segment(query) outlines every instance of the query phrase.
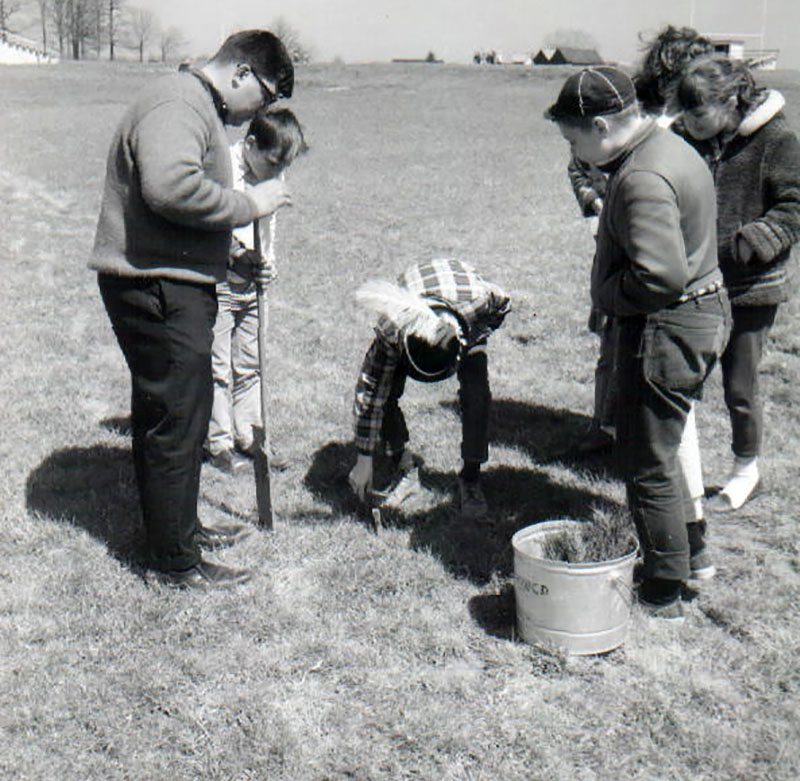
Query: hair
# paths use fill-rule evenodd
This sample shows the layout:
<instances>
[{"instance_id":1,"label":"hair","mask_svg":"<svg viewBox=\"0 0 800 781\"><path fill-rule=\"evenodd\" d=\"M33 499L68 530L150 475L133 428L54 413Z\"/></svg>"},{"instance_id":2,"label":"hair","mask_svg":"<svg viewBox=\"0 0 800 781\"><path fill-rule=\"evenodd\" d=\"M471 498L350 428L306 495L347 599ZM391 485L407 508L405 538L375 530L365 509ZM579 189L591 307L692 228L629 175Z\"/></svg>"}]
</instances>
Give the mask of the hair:
<instances>
[{"instance_id":1,"label":"hair","mask_svg":"<svg viewBox=\"0 0 800 781\"><path fill-rule=\"evenodd\" d=\"M294 83L294 68L289 54L280 39L271 32L263 30L247 30L232 34L223 43L210 61L222 64L232 63L236 64L243 63L248 65L259 75L276 83L278 97L290 98L292 94Z\"/></svg>"},{"instance_id":2,"label":"hair","mask_svg":"<svg viewBox=\"0 0 800 781\"><path fill-rule=\"evenodd\" d=\"M434 303L431 308L438 320L436 329L433 334L424 333L418 326L417 321L413 321L400 330L407 371L411 378L423 382L435 382L448 378L458 369L462 353L462 345L459 337L465 332L465 327L453 310L443 304Z\"/></svg>"},{"instance_id":3,"label":"hair","mask_svg":"<svg viewBox=\"0 0 800 781\"><path fill-rule=\"evenodd\" d=\"M667 103L669 86L680 76L687 65L698 57L706 56L714 52L714 43L690 27L676 27L669 25L657 34L655 38L646 43L640 68L633 77L639 99L645 111L649 113L659 113Z\"/></svg>"},{"instance_id":4,"label":"hair","mask_svg":"<svg viewBox=\"0 0 800 781\"><path fill-rule=\"evenodd\" d=\"M669 90L669 106L675 113L705 105L722 105L728 102L732 97L736 98L736 109L741 118L764 99L766 89L756 84L752 73L746 63L740 60L732 60L725 57L709 57L694 61L686 69L682 76Z\"/></svg>"},{"instance_id":5,"label":"hair","mask_svg":"<svg viewBox=\"0 0 800 781\"><path fill-rule=\"evenodd\" d=\"M308 151L308 146L305 140L301 125L292 111L285 108L279 109L261 109L252 120L246 134L254 138L256 147L263 152L276 152L276 164L284 167L290 165L297 156Z\"/></svg>"},{"instance_id":6,"label":"hair","mask_svg":"<svg viewBox=\"0 0 800 781\"><path fill-rule=\"evenodd\" d=\"M594 121L599 117L605 119L611 124L622 124L632 119L640 114L640 104L636 101L620 111L607 114L589 115L580 117L566 116L560 116L554 119L557 124L561 124L584 131L590 130L594 125Z\"/></svg>"}]
</instances>

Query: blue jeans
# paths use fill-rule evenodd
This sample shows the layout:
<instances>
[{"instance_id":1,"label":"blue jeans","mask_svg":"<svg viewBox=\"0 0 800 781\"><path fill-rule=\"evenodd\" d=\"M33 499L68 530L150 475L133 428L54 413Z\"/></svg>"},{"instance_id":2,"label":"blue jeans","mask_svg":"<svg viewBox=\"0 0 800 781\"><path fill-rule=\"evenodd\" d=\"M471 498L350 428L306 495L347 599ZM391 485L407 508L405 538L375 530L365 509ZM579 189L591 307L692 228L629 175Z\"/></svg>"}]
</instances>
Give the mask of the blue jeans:
<instances>
[{"instance_id":1,"label":"blue jeans","mask_svg":"<svg viewBox=\"0 0 800 781\"><path fill-rule=\"evenodd\" d=\"M104 304L131 373L132 382L131 405L133 459L149 554L153 568L161 570L186 570L201 560L195 540L202 446L207 430L212 401L211 350L217 304L214 285L174 281L161 278L125 278L99 273L98 280Z\"/></svg>"},{"instance_id":2,"label":"blue jeans","mask_svg":"<svg viewBox=\"0 0 800 781\"><path fill-rule=\"evenodd\" d=\"M635 522L644 558L644 576L683 581L689 576L689 548L686 523L695 519L693 504L678 458L678 450L687 416L693 401L701 398L703 385L725 344L729 320L729 306L725 292L717 292L649 315L619 319L618 364L617 455L621 472L625 480L629 506Z\"/></svg>"}]
</instances>

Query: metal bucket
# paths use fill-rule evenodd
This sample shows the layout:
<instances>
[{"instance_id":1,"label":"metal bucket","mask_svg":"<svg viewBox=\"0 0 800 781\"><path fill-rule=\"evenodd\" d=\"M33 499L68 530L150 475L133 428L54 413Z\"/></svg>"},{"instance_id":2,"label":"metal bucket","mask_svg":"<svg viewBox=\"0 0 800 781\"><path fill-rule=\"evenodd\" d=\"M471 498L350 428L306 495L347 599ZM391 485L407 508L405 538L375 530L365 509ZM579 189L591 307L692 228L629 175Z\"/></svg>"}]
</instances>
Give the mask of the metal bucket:
<instances>
[{"instance_id":1,"label":"metal bucket","mask_svg":"<svg viewBox=\"0 0 800 781\"><path fill-rule=\"evenodd\" d=\"M636 556L637 546L628 554L609 561L572 563L545 559L542 554L542 545L546 536L581 528L582 522L570 520L556 520L525 527L513 535L516 614L519 634L527 643L553 645L572 655L586 655L602 653L618 647L625 639L631 611L633 568Z\"/></svg>"}]
</instances>

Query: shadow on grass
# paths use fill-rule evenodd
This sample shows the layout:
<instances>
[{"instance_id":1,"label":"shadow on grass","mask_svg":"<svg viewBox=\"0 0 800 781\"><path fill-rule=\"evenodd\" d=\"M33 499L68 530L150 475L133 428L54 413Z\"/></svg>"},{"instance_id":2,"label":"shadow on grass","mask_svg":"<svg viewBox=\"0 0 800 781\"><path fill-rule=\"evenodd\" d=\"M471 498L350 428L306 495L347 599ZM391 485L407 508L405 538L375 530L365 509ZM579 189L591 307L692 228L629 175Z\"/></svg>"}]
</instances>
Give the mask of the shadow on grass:
<instances>
[{"instance_id":1,"label":"shadow on grass","mask_svg":"<svg viewBox=\"0 0 800 781\"><path fill-rule=\"evenodd\" d=\"M466 578L478 585L484 585L495 575L510 576L513 571L512 535L520 528L542 521L563 518L589 518L593 506L608 506L608 501L599 494L554 482L545 474L537 470L506 467L488 468L483 475L483 485L491 513L492 524L465 523L460 518L458 510L457 483L453 474L425 469L424 464L420 471L420 481L424 496L404 502L401 509L383 510L384 525L410 529L412 549L430 551L454 576ZM347 475L355 459L355 451L351 443L331 442L317 451L304 481L306 488L317 498L330 506L334 514L359 516L359 508L347 482Z\"/></svg>"},{"instance_id":2,"label":"shadow on grass","mask_svg":"<svg viewBox=\"0 0 800 781\"><path fill-rule=\"evenodd\" d=\"M488 594L478 594L470 599L468 605L470 616L487 634L505 640L515 639L516 608L514 588L511 583L506 583L498 593Z\"/></svg>"},{"instance_id":3,"label":"shadow on grass","mask_svg":"<svg viewBox=\"0 0 800 781\"><path fill-rule=\"evenodd\" d=\"M131 436L132 432L132 425L130 415L124 416L115 416L102 419L98 424L107 430L122 436Z\"/></svg>"},{"instance_id":4,"label":"shadow on grass","mask_svg":"<svg viewBox=\"0 0 800 781\"><path fill-rule=\"evenodd\" d=\"M104 542L113 556L135 567L141 565L144 533L140 518L138 498L130 450L98 445L85 448L71 448L54 453L30 473L26 486L26 501L28 509L53 519L65 521L84 529L97 539Z\"/></svg>"},{"instance_id":5,"label":"shadow on grass","mask_svg":"<svg viewBox=\"0 0 800 781\"><path fill-rule=\"evenodd\" d=\"M577 454L574 449L584 436L591 422L591 417L568 409L556 409L511 399L493 399L490 414L489 435L491 443L516 449L524 453L535 462L543 464L559 464L601 477L614 477L614 468L610 452L599 452L582 455ZM459 411L457 402L445 401L440 405L458 417Z\"/></svg>"}]
</instances>

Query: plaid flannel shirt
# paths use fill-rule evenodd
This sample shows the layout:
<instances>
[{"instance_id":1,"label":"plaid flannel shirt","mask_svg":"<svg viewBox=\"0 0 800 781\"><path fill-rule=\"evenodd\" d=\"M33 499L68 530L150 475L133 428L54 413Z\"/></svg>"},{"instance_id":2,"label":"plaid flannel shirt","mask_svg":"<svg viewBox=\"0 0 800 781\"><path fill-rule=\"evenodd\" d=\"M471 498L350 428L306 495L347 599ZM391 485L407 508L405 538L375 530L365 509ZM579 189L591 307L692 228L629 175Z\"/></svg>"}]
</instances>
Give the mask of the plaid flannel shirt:
<instances>
[{"instance_id":1,"label":"plaid flannel shirt","mask_svg":"<svg viewBox=\"0 0 800 781\"><path fill-rule=\"evenodd\" d=\"M466 350L484 341L499 326L510 309L510 297L497 286L484 280L468 263L454 259L437 259L412 266L399 277L398 284L425 297L444 302L461 316L467 327ZM375 337L364 359L356 388L354 406L355 446L360 453L374 454L380 440L385 405L402 358L399 327L389 318L381 315L375 328Z\"/></svg>"}]
</instances>

